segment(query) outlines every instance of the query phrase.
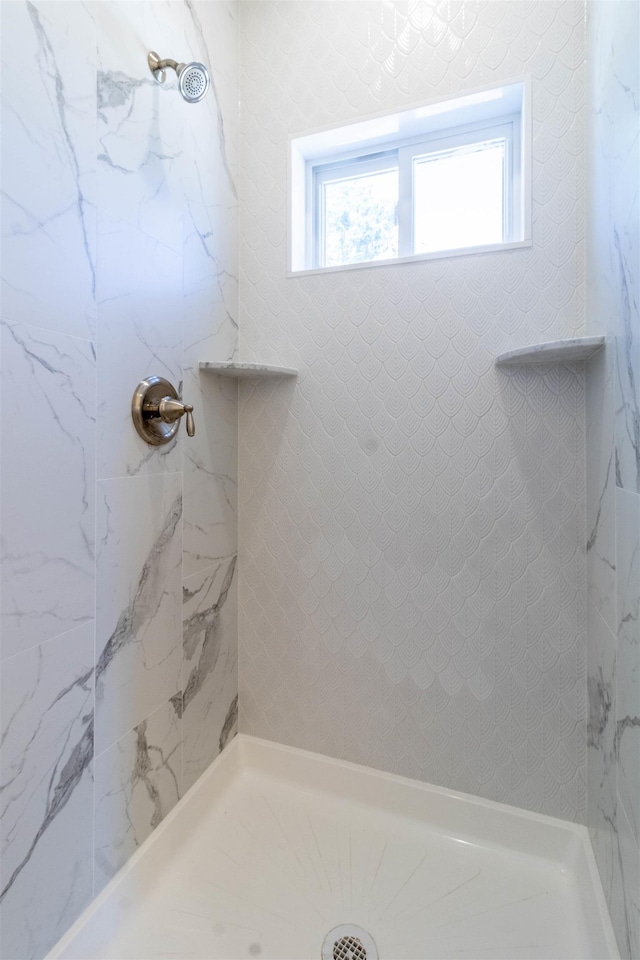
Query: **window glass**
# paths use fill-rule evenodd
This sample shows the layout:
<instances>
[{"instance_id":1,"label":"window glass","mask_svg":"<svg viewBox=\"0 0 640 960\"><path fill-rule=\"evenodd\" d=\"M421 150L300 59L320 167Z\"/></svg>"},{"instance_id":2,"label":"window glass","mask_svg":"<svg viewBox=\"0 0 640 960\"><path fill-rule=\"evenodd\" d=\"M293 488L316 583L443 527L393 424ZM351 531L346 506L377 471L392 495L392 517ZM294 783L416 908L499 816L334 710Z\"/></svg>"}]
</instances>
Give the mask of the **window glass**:
<instances>
[{"instance_id":1,"label":"window glass","mask_svg":"<svg viewBox=\"0 0 640 960\"><path fill-rule=\"evenodd\" d=\"M398 191L398 167L365 174L328 180L322 182L320 199L322 222L319 240L322 266L334 266L360 262L394 258L398 256L398 236L397 213Z\"/></svg>"},{"instance_id":2,"label":"window glass","mask_svg":"<svg viewBox=\"0 0 640 960\"><path fill-rule=\"evenodd\" d=\"M288 240L290 273L312 270L355 268L385 262L418 260L527 246L531 243L531 155L530 78L523 78L468 91L452 98L421 104L400 112L363 119L345 126L315 131L291 139L289 158L290 207Z\"/></svg>"},{"instance_id":3,"label":"window glass","mask_svg":"<svg viewBox=\"0 0 640 960\"><path fill-rule=\"evenodd\" d=\"M414 157L413 162L413 250L414 254L504 242L505 139L498 139Z\"/></svg>"}]
</instances>

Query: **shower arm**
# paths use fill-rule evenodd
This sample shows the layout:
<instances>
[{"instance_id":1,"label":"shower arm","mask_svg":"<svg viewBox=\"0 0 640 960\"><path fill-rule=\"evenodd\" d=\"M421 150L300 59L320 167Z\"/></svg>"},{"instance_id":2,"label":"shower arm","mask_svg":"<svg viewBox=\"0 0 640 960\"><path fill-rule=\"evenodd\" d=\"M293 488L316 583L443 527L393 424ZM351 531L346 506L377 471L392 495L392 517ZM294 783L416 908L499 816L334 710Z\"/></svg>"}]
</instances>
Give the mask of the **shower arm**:
<instances>
[{"instance_id":1,"label":"shower arm","mask_svg":"<svg viewBox=\"0 0 640 960\"><path fill-rule=\"evenodd\" d=\"M164 58L166 59L159 60L156 69L163 69L167 67L171 68L177 72L179 66L178 62L174 60L169 58Z\"/></svg>"},{"instance_id":2,"label":"shower arm","mask_svg":"<svg viewBox=\"0 0 640 960\"><path fill-rule=\"evenodd\" d=\"M148 55L148 64L151 71L161 83L165 81L165 72L166 68L171 68L179 75L179 68L185 65L170 58L160 59L159 55L151 50Z\"/></svg>"}]
</instances>

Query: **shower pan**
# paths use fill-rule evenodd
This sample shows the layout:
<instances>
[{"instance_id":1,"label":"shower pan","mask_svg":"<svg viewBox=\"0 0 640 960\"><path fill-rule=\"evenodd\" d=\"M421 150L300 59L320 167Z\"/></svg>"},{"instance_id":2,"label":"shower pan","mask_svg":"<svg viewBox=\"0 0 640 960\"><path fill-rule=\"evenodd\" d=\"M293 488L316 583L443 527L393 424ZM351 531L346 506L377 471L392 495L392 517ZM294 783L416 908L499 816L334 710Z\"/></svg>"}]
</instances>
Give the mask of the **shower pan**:
<instances>
[{"instance_id":1,"label":"shower pan","mask_svg":"<svg viewBox=\"0 0 640 960\"><path fill-rule=\"evenodd\" d=\"M102 958L200 958L204 960L243 958L361 960L426 958L612 958L618 956L586 829L569 823L239 734L50 954L50 960Z\"/></svg>"}]
</instances>

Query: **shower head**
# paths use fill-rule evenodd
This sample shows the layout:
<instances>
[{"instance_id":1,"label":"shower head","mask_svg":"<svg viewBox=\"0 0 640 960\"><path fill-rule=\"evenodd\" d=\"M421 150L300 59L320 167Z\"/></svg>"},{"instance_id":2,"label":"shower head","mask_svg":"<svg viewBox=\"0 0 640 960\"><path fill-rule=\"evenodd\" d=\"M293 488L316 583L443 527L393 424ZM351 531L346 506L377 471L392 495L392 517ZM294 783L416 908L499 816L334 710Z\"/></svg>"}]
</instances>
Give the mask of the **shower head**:
<instances>
[{"instance_id":1,"label":"shower head","mask_svg":"<svg viewBox=\"0 0 640 960\"><path fill-rule=\"evenodd\" d=\"M195 62L184 64L179 64L177 69L180 93L187 102L197 102L203 99L207 92L210 84L209 75L207 69L202 63Z\"/></svg>"},{"instance_id":2,"label":"shower head","mask_svg":"<svg viewBox=\"0 0 640 960\"><path fill-rule=\"evenodd\" d=\"M148 53L148 64L156 80L163 83L166 77L166 68L170 67L175 71L178 77L178 84L181 95L188 102L195 103L203 99L208 91L210 83L208 69L200 62L180 63L171 59L161 59L153 50Z\"/></svg>"}]
</instances>

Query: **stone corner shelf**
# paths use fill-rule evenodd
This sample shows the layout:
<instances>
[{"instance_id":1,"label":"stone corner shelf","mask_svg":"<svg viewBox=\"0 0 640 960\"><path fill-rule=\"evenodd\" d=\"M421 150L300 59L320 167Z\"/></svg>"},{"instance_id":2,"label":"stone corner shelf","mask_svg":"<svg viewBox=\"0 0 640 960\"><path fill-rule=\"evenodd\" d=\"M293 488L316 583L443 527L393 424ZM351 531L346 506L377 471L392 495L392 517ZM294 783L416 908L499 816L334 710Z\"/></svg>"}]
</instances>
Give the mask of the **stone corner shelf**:
<instances>
[{"instance_id":1,"label":"stone corner shelf","mask_svg":"<svg viewBox=\"0 0 640 960\"><path fill-rule=\"evenodd\" d=\"M199 364L200 370L210 370L220 375L235 378L249 378L253 379L283 377L294 377L298 376L298 371L294 368L261 363L232 361L204 361Z\"/></svg>"},{"instance_id":2,"label":"stone corner shelf","mask_svg":"<svg viewBox=\"0 0 640 960\"><path fill-rule=\"evenodd\" d=\"M588 359L600 349L605 344L605 336L586 336L539 343L506 352L497 356L495 360L495 365L527 365L558 362L565 363L584 361Z\"/></svg>"}]
</instances>

